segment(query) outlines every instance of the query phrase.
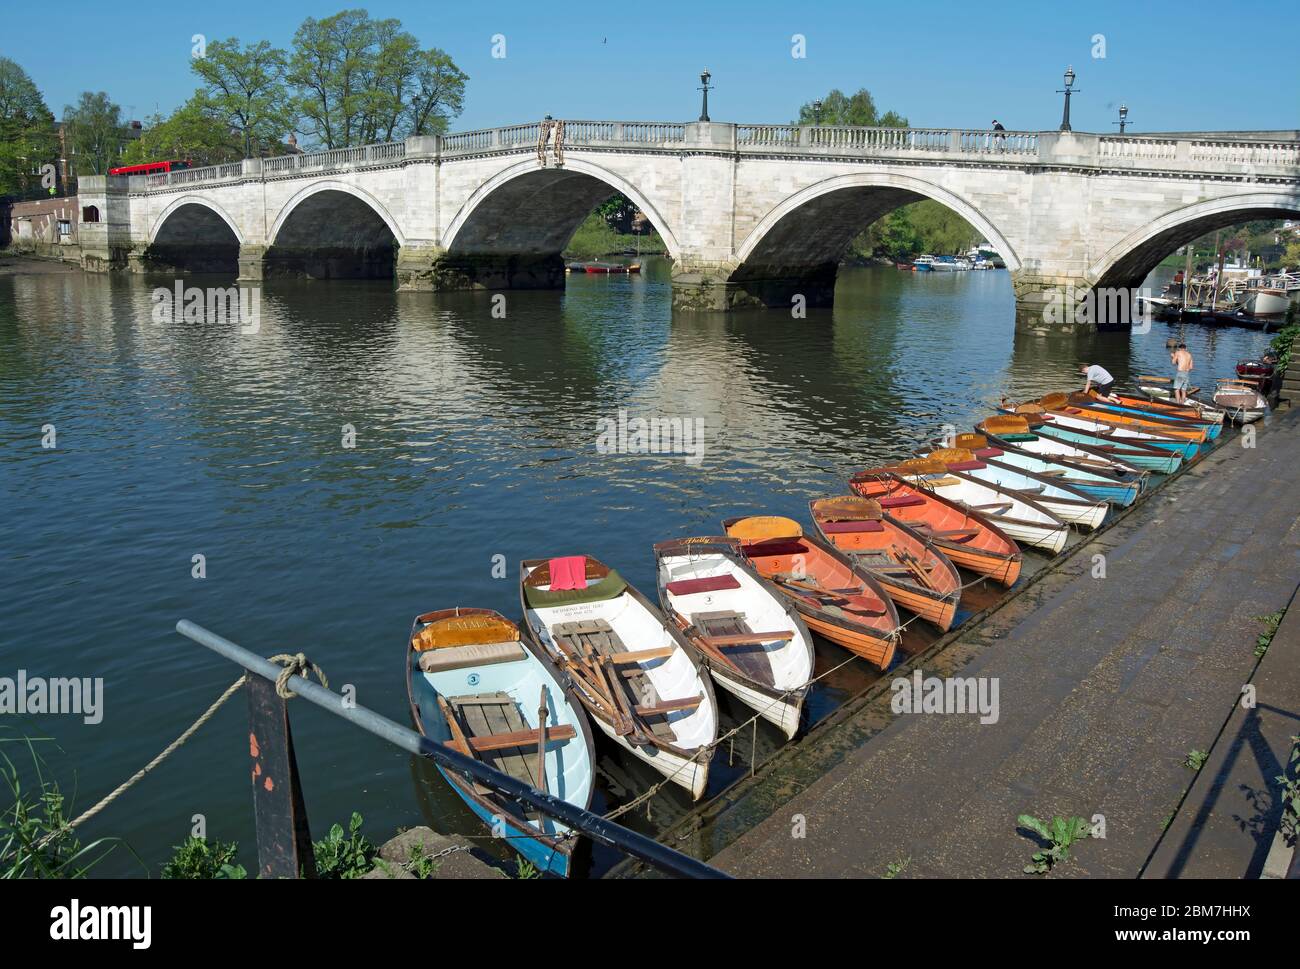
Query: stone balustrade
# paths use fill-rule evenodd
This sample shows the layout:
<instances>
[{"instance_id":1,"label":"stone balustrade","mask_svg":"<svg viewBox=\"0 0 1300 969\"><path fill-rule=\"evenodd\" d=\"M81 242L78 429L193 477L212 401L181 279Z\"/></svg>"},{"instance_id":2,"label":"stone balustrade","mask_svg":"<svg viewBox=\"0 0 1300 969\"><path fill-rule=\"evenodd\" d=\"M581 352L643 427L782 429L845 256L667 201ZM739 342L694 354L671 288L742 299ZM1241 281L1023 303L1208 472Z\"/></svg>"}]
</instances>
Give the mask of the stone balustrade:
<instances>
[{"instance_id":1,"label":"stone balustrade","mask_svg":"<svg viewBox=\"0 0 1300 969\"><path fill-rule=\"evenodd\" d=\"M1300 173L1300 132L1225 135L1101 135L1078 133L873 127L600 121L564 121L564 149L666 152L696 151L851 160L858 158L940 161L945 163L1062 166L1201 176L1251 178L1274 176L1294 180ZM541 131L539 122L441 135L411 137L405 141L266 158L146 176L131 176L129 191L147 193L204 183L301 176L331 171L385 167L406 163L536 151Z\"/></svg>"}]
</instances>

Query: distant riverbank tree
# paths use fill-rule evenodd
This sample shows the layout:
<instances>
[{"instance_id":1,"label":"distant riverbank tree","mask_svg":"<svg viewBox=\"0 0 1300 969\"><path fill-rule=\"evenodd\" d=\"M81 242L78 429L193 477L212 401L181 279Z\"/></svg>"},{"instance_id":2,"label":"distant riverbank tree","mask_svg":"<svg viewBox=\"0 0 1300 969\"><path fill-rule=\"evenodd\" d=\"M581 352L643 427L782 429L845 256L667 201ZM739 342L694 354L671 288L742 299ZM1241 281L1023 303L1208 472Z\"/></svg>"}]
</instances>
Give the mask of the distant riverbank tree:
<instances>
[{"instance_id":1,"label":"distant riverbank tree","mask_svg":"<svg viewBox=\"0 0 1300 969\"><path fill-rule=\"evenodd\" d=\"M243 156L243 132L233 128L208 107L201 94L197 94L168 117L156 115L146 119L141 137L129 143L122 159L123 164L129 165L167 159L188 160L197 166L215 165L240 160Z\"/></svg>"},{"instance_id":2,"label":"distant riverbank tree","mask_svg":"<svg viewBox=\"0 0 1300 969\"><path fill-rule=\"evenodd\" d=\"M170 158L191 160L198 166L290 151L285 141L290 132L303 136L303 148L327 150L401 139L409 135L442 133L463 109L467 76L445 51L425 47L395 19L372 19L366 11L352 8L324 18L307 18L298 29L288 50L274 47L266 40L245 43L235 37L207 42L204 56L192 58L191 68L202 86L168 117L153 116L139 139L130 143L124 160L134 163Z\"/></svg>"},{"instance_id":3,"label":"distant riverbank tree","mask_svg":"<svg viewBox=\"0 0 1300 969\"><path fill-rule=\"evenodd\" d=\"M20 65L7 57L0 57L0 197L25 198L40 191L40 165L58 163L58 147L53 115L32 79Z\"/></svg>"},{"instance_id":4,"label":"distant riverbank tree","mask_svg":"<svg viewBox=\"0 0 1300 969\"><path fill-rule=\"evenodd\" d=\"M105 174L109 168L117 164L125 147L126 131L120 107L110 99L106 92L87 92L81 94L76 104L65 106L63 120L67 141L75 163L75 173L79 176Z\"/></svg>"},{"instance_id":5,"label":"distant riverbank tree","mask_svg":"<svg viewBox=\"0 0 1300 969\"><path fill-rule=\"evenodd\" d=\"M853 239L847 258L853 260L880 258L899 260L924 252L946 254L964 251L980 241L980 234L954 211L933 200L924 200L900 207L878 220ZM807 102L800 107L796 123L801 125L887 127L909 127L908 118L893 110L880 113L872 95L863 87L850 96L834 88L817 103Z\"/></svg>"}]
</instances>

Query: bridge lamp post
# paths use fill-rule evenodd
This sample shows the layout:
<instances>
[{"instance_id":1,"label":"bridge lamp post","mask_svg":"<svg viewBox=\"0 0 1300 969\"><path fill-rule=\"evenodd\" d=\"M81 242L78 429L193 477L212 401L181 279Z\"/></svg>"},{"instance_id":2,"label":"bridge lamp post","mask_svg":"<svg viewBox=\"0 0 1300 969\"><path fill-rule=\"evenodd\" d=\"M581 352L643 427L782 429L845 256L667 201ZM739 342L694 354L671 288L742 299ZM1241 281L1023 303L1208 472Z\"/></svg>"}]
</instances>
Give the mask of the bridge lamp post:
<instances>
[{"instance_id":1,"label":"bridge lamp post","mask_svg":"<svg viewBox=\"0 0 1300 969\"><path fill-rule=\"evenodd\" d=\"M1119 133L1123 136L1127 123L1128 109L1126 104L1121 104L1119 108L1119 122L1112 122L1112 124L1119 124Z\"/></svg>"},{"instance_id":2,"label":"bridge lamp post","mask_svg":"<svg viewBox=\"0 0 1300 969\"><path fill-rule=\"evenodd\" d=\"M813 101L813 107L816 125L820 127L823 102L819 99Z\"/></svg>"},{"instance_id":3,"label":"bridge lamp post","mask_svg":"<svg viewBox=\"0 0 1300 969\"><path fill-rule=\"evenodd\" d=\"M1059 130L1068 132L1072 130L1070 123L1070 98L1072 93L1072 89L1076 76L1071 66L1068 66L1064 76L1064 89L1056 91L1065 95L1063 117Z\"/></svg>"},{"instance_id":4,"label":"bridge lamp post","mask_svg":"<svg viewBox=\"0 0 1300 969\"><path fill-rule=\"evenodd\" d=\"M709 85L711 76L710 72L705 70L701 73L700 78L702 85L699 89L703 92L702 99L702 111L698 121L702 122L709 122L708 109L708 93L710 89Z\"/></svg>"}]
</instances>

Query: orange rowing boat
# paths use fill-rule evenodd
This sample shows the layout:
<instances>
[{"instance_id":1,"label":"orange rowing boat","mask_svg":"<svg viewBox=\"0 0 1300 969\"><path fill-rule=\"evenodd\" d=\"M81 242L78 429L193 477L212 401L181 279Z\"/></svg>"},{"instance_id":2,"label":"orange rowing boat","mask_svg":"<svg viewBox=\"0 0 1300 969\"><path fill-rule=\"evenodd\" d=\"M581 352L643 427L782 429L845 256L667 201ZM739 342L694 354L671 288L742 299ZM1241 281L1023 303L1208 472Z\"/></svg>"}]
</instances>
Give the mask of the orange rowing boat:
<instances>
[{"instance_id":1,"label":"orange rowing boat","mask_svg":"<svg viewBox=\"0 0 1300 969\"><path fill-rule=\"evenodd\" d=\"M900 635L898 614L892 601L871 575L855 565L845 554L817 538L804 534L800 525L792 519L774 516L753 516L724 520L726 533L741 542L743 551L760 575L771 581L802 615L807 627L885 670L892 662Z\"/></svg>"},{"instance_id":2,"label":"orange rowing boat","mask_svg":"<svg viewBox=\"0 0 1300 969\"><path fill-rule=\"evenodd\" d=\"M979 574L986 575L1007 587L1014 585L1020 574L1022 559L1017 543L984 517L967 511L957 504L926 489L911 484L894 473L885 471L864 471L850 479L850 488L860 496L877 500L886 516L919 532L954 563Z\"/></svg>"},{"instance_id":3,"label":"orange rowing boat","mask_svg":"<svg viewBox=\"0 0 1300 969\"><path fill-rule=\"evenodd\" d=\"M917 532L902 523L886 517L877 501L856 496L844 496L815 500L809 503L813 522L824 540L849 556L855 564L871 573L895 603L926 619L946 632L953 624L961 591L961 580L956 568L948 558Z\"/></svg>"}]
</instances>

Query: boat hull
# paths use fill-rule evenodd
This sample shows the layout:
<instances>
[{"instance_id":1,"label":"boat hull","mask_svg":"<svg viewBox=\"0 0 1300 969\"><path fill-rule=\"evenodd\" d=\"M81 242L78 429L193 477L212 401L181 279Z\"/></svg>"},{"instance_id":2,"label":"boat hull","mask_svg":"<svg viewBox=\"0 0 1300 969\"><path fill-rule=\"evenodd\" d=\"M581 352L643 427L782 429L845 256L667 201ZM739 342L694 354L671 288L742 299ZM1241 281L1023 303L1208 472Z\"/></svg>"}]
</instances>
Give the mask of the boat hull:
<instances>
[{"instance_id":1,"label":"boat hull","mask_svg":"<svg viewBox=\"0 0 1300 969\"><path fill-rule=\"evenodd\" d=\"M690 792L693 800L700 800L707 787L711 750L702 755L687 757L680 753L657 746L639 746L618 735L613 727L602 717L593 715L591 719L600 731L639 760L647 764L667 778Z\"/></svg>"},{"instance_id":2,"label":"boat hull","mask_svg":"<svg viewBox=\"0 0 1300 969\"><path fill-rule=\"evenodd\" d=\"M482 822L491 831L503 831L512 849L524 858L540 871L560 877L569 877L573 862L572 840L565 843L548 845L534 837L532 827L516 823L511 815L498 809L492 810L466 788L463 779L438 766L439 772L465 804Z\"/></svg>"},{"instance_id":3,"label":"boat hull","mask_svg":"<svg viewBox=\"0 0 1300 969\"><path fill-rule=\"evenodd\" d=\"M732 695L740 702L774 725L790 740L798 731L801 719L802 709L806 691L797 691L784 696L768 691L761 691L729 676L725 670L714 666L709 669L716 684Z\"/></svg>"},{"instance_id":4,"label":"boat hull","mask_svg":"<svg viewBox=\"0 0 1300 969\"><path fill-rule=\"evenodd\" d=\"M1171 474L1178 470L1184 458L1181 448L1174 449L1152 448L1150 453L1126 453L1124 457L1125 462L1139 468L1165 474ZM1070 442L1075 442L1094 447L1104 447L1114 443L1109 439L1074 428L1057 425L1046 425L1034 428L1036 433Z\"/></svg>"},{"instance_id":5,"label":"boat hull","mask_svg":"<svg viewBox=\"0 0 1300 969\"><path fill-rule=\"evenodd\" d=\"M1172 422L1183 422L1189 426L1203 429L1207 441L1217 439L1222 431L1222 422L1204 421L1166 414L1152 409L1128 405L1119 405L1102 404L1090 409L1103 413L1112 413L1143 418L1149 417L1162 421L1168 421L1169 424L1154 425L1144 420L1140 426L1152 426L1154 430L1166 426L1176 429L1177 425Z\"/></svg>"},{"instance_id":6,"label":"boat hull","mask_svg":"<svg viewBox=\"0 0 1300 969\"><path fill-rule=\"evenodd\" d=\"M1068 463L1055 461L1013 448L998 448L1002 453L988 459L1000 464L1006 464L1040 474L1057 470L1062 472L1061 480L1075 490L1090 498L1113 503L1126 507L1135 501L1140 489L1139 481L1117 481Z\"/></svg>"},{"instance_id":7,"label":"boat hull","mask_svg":"<svg viewBox=\"0 0 1300 969\"><path fill-rule=\"evenodd\" d=\"M893 497L916 503L884 508L885 517L891 521L916 530L955 565L998 582L1009 588L1019 579L1022 563L1021 553L1012 539L990 521L965 509L962 505L916 487L894 474L868 475L850 480L850 489L859 496L878 500ZM936 525L973 529L977 533L962 540L938 537Z\"/></svg>"},{"instance_id":8,"label":"boat hull","mask_svg":"<svg viewBox=\"0 0 1300 969\"><path fill-rule=\"evenodd\" d=\"M882 670L887 669L894 658L897 642L897 636L883 636L862 628L852 628L843 623L837 623L826 618L819 612L815 612L797 603L796 605L808 627L832 642L863 658Z\"/></svg>"}]
</instances>

